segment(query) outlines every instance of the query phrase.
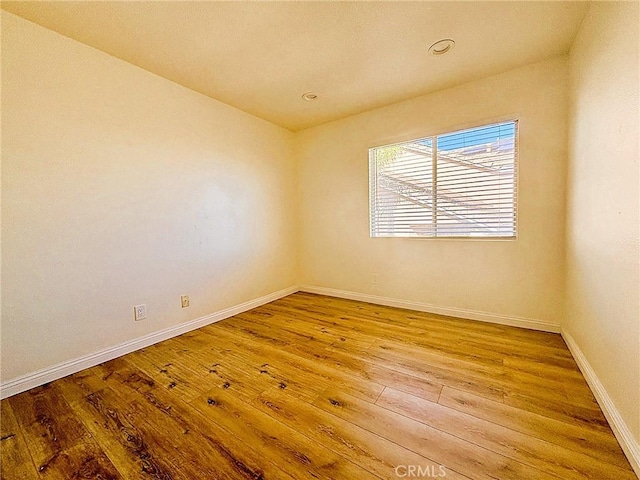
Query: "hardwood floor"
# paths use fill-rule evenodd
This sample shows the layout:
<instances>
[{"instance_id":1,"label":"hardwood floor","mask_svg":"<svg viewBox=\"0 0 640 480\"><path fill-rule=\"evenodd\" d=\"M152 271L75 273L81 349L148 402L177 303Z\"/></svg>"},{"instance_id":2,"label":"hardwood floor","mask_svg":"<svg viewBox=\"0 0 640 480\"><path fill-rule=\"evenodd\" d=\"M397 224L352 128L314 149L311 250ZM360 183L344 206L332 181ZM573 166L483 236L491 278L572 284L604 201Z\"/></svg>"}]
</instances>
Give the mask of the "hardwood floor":
<instances>
[{"instance_id":1,"label":"hardwood floor","mask_svg":"<svg viewBox=\"0 0 640 480\"><path fill-rule=\"evenodd\" d=\"M637 479L560 335L444 317L309 294L298 293L226 320L155 345L1 401L2 479L306 479L444 478L449 479Z\"/></svg>"}]
</instances>

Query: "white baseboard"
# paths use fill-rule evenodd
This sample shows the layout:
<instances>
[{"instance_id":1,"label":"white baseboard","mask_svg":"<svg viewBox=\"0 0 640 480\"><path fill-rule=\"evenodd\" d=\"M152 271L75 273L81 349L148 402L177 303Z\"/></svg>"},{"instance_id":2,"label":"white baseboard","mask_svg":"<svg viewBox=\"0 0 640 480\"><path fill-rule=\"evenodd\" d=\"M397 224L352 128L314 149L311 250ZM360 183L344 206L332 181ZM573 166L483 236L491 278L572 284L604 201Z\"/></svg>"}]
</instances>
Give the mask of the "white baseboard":
<instances>
[{"instance_id":1,"label":"white baseboard","mask_svg":"<svg viewBox=\"0 0 640 480\"><path fill-rule=\"evenodd\" d=\"M293 286L243 303L181 324L158 331L130 341L42 369L16 378L0 384L0 400L41 385L94 366L159 342L225 319L289 295L298 291L297 287Z\"/></svg>"},{"instance_id":2,"label":"white baseboard","mask_svg":"<svg viewBox=\"0 0 640 480\"><path fill-rule=\"evenodd\" d=\"M579 347L571 335L564 329L562 329L562 335L570 351L593 393L615 435L628 459L637 476L640 478L640 444L635 438L608 393Z\"/></svg>"},{"instance_id":3,"label":"white baseboard","mask_svg":"<svg viewBox=\"0 0 640 480\"><path fill-rule=\"evenodd\" d=\"M556 333L560 333L560 325L549 322L538 320L463 309L451 307L445 307L419 302L395 299L387 297L373 295L340 290L330 288L305 285L301 285L298 290L305 292L348 299L424 312L456 317L536 330Z\"/></svg>"}]
</instances>

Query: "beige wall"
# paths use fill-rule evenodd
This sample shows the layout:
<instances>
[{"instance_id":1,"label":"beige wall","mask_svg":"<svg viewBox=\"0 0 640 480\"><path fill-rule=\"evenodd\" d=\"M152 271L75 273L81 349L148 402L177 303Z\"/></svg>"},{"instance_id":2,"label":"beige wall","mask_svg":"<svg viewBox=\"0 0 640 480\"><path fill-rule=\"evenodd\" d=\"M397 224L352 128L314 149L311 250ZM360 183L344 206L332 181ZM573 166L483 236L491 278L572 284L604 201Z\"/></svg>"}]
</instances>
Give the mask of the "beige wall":
<instances>
[{"instance_id":1,"label":"beige wall","mask_svg":"<svg viewBox=\"0 0 640 480\"><path fill-rule=\"evenodd\" d=\"M563 314L564 222L568 72L566 56L550 60L300 132L296 138L296 156L299 162L299 197L301 217L301 283L430 304L436 306L537 320L559 325ZM369 238L368 210L368 147L444 132L505 118L520 119L519 160L518 236L517 241L497 241L436 239ZM378 284L372 284L372 273L378 273Z\"/></svg>"},{"instance_id":2,"label":"beige wall","mask_svg":"<svg viewBox=\"0 0 640 480\"><path fill-rule=\"evenodd\" d=\"M2 12L2 376L3 381L244 302L295 284L295 238L292 133L189 90L8 13ZM148 320L133 322L133 304L147 304ZM191 308L180 309L180 294L191 295Z\"/></svg>"},{"instance_id":3,"label":"beige wall","mask_svg":"<svg viewBox=\"0 0 640 480\"><path fill-rule=\"evenodd\" d=\"M565 329L574 338L636 439L640 441L640 355L639 196L639 97L638 2L605 2L594 4L587 15L571 52L571 112L570 159L568 173L567 268L567 311Z\"/></svg>"}]
</instances>

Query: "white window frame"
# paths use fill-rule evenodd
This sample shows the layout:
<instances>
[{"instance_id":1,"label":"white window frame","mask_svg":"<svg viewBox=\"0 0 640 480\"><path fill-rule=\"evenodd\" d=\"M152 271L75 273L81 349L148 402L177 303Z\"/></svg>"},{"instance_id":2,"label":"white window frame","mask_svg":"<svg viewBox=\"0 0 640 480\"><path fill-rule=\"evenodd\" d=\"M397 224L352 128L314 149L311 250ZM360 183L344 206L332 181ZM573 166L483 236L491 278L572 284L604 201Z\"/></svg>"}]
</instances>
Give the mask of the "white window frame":
<instances>
[{"instance_id":1,"label":"white window frame","mask_svg":"<svg viewBox=\"0 0 640 480\"><path fill-rule=\"evenodd\" d=\"M519 122L517 118L502 119L484 122L476 125L412 139L406 141L377 146L369 148L369 208L370 238L413 238L446 239L500 240L517 240L518 232L518 172ZM483 128L497 127L504 124L513 124L514 131L513 144L513 192L512 196L513 208L512 216L513 220L513 228L511 234L484 234L480 231L473 234L466 232L460 235L438 232L438 156L441 152L438 148L438 138ZM384 231L376 231L374 218L377 197L376 192L378 178L376 169L375 154L376 149L401 146L414 142L422 142L431 140L432 157L431 162L432 173L431 180L433 184L432 193L426 195L431 199L432 233L428 234L389 233Z\"/></svg>"}]
</instances>

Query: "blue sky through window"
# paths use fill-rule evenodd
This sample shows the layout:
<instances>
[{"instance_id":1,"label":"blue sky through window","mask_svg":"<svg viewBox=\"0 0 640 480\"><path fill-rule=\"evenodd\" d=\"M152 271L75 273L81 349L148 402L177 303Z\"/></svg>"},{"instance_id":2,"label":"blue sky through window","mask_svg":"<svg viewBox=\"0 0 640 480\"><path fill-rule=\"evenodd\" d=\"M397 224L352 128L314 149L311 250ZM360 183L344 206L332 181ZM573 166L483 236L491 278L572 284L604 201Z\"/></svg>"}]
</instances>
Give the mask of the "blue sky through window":
<instances>
[{"instance_id":1,"label":"blue sky through window","mask_svg":"<svg viewBox=\"0 0 640 480\"><path fill-rule=\"evenodd\" d=\"M438 150L453 150L461 148L490 143L509 138L514 138L515 134L515 125L512 121L488 126L463 130L438 136Z\"/></svg>"}]
</instances>

